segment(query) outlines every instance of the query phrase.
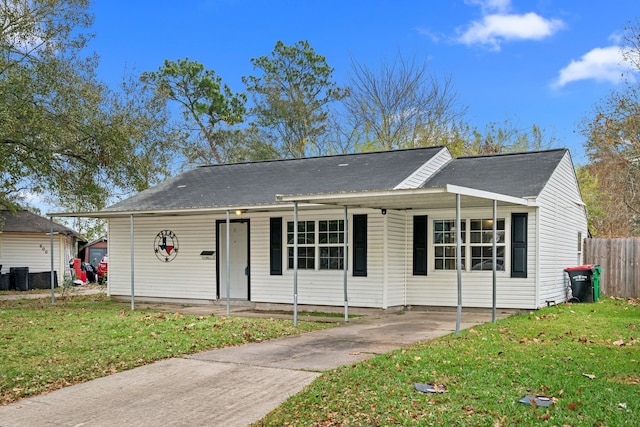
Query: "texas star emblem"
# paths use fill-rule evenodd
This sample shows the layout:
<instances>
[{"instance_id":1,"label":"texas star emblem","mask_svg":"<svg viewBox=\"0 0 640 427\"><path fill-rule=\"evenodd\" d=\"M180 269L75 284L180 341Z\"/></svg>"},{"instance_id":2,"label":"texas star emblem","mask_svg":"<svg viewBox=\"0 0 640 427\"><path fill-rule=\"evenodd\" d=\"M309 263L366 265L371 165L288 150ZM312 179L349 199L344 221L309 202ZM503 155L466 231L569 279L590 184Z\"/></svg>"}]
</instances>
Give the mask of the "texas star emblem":
<instances>
[{"instance_id":1,"label":"texas star emblem","mask_svg":"<svg viewBox=\"0 0 640 427\"><path fill-rule=\"evenodd\" d=\"M176 258L179 250L179 245L177 237L171 230L161 230L156 236L154 242L154 249L156 257L163 262L169 262Z\"/></svg>"}]
</instances>

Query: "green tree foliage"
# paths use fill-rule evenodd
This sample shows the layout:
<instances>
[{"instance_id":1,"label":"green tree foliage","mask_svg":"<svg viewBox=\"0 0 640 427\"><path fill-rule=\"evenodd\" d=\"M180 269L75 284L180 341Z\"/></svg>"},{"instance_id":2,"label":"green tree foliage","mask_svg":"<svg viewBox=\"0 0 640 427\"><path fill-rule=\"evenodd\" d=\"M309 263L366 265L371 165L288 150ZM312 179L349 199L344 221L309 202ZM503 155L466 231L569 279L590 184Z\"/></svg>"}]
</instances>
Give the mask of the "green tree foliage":
<instances>
[{"instance_id":1,"label":"green tree foliage","mask_svg":"<svg viewBox=\"0 0 640 427\"><path fill-rule=\"evenodd\" d=\"M335 101L342 99L345 95L345 91L332 81L333 68L329 66L324 56L317 54L307 41L300 41L291 46L285 45L282 41L278 41L270 55L251 59L254 69L260 71L260 76L243 76L243 81L254 102L254 106L251 112L254 120L253 127L262 132L267 142L279 152L282 157L300 157L324 152L323 145L329 119L329 106Z\"/></svg>"},{"instance_id":2,"label":"green tree foliage","mask_svg":"<svg viewBox=\"0 0 640 427\"><path fill-rule=\"evenodd\" d=\"M591 165L583 165L576 168L576 176L581 191L582 199L586 205L587 215L589 223L589 230L592 236L597 237L605 235L610 235L613 231L606 228L612 224L608 219L605 212L602 208L603 204L612 203L613 194L607 194L602 192L600 183L597 175L591 172Z\"/></svg>"},{"instance_id":3,"label":"green tree foliage","mask_svg":"<svg viewBox=\"0 0 640 427\"><path fill-rule=\"evenodd\" d=\"M222 83L222 78L216 75L215 71L206 69L202 64L185 58L174 61L168 60L155 72L144 72L141 76L142 82L153 91L157 99L175 103L179 106L184 120L179 129L181 136L177 141L179 150L189 164L201 164L220 163L237 160L237 150L233 143L241 137L241 132L232 126L243 122L246 111L246 95L242 93L233 93L229 86Z\"/></svg>"},{"instance_id":4,"label":"green tree foliage","mask_svg":"<svg viewBox=\"0 0 640 427\"><path fill-rule=\"evenodd\" d=\"M603 237L640 235L640 85L634 76L630 76L627 80L624 88L611 93L608 98L596 105L593 112L585 119L581 127L581 132L586 138L585 149L590 161L590 173L596 175L601 194L613 196L601 198L601 207L604 211L606 220L600 227L603 231ZM632 73L640 71L640 27L637 23L626 28L624 39L626 43L621 49L626 62L633 68Z\"/></svg>"},{"instance_id":5,"label":"green tree foliage","mask_svg":"<svg viewBox=\"0 0 640 427\"><path fill-rule=\"evenodd\" d=\"M357 139L356 146L359 151L384 150L422 146L445 145L460 141L462 130L467 128L464 119L466 108L458 105L457 97L450 78L439 80L429 72L427 63L419 63L414 59L405 59L399 54L390 61L384 60L377 70L352 60L350 77L348 85L350 95L344 99L345 117L348 127L356 130L355 134L348 133L348 137Z\"/></svg>"},{"instance_id":6,"label":"green tree foliage","mask_svg":"<svg viewBox=\"0 0 640 427\"><path fill-rule=\"evenodd\" d=\"M468 135L464 138L465 143L456 145L452 148L452 153L463 155L487 155L511 152L519 152L548 149L556 143L555 136L534 124L529 127L521 128L516 123L509 119L505 119L502 123L494 122L488 123L483 130L476 128L470 130Z\"/></svg>"},{"instance_id":7,"label":"green tree foliage","mask_svg":"<svg viewBox=\"0 0 640 427\"><path fill-rule=\"evenodd\" d=\"M80 55L90 36L85 32L93 22L88 0L53 0L47 1L12 0L0 2L0 206L14 209L20 202L20 195L25 193L50 195L60 202L62 207L77 209L79 203L88 209L102 208L119 191L140 191L155 180L164 164L158 129L162 129L162 110L146 108L151 104L132 91L119 93L110 92L96 77L97 57Z\"/></svg>"}]
</instances>

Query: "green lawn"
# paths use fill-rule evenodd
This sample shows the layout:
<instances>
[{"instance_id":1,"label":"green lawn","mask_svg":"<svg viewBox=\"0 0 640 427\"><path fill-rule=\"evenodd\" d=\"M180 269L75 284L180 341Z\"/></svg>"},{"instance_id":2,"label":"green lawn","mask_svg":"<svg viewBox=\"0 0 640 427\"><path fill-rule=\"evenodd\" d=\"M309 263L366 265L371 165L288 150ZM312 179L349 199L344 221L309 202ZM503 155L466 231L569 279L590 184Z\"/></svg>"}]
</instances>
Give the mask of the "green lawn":
<instances>
[{"instance_id":1,"label":"green lawn","mask_svg":"<svg viewBox=\"0 0 640 427\"><path fill-rule=\"evenodd\" d=\"M563 305L512 317L464 331L458 336L451 335L379 356L364 362L330 371L322 375L301 393L292 397L257 424L279 426L387 426L394 425L475 426L522 426L526 425L575 426L640 426L640 301L606 299L598 303ZM529 406L517 402L526 395L543 395L553 399L554 404L550 408ZM444 386L446 394L426 394L414 390L414 383L429 383Z\"/></svg>"},{"instance_id":2,"label":"green lawn","mask_svg":"<svg viewBox=\"0 0 640 427\"><path fill-rule=\"evenodd\" d=\"M291 320L284 320L215 316L196 316L137 309L132 313L128 304L113 301L104 294L56 298L56 304L52 306L49 298L9 301L0 301L0 404L6 404L15 400L121 371L162 359L189 354L210 349L236 345L330 327L328 323L299 322L296 330Z\"/></svg>"}]
</instances>

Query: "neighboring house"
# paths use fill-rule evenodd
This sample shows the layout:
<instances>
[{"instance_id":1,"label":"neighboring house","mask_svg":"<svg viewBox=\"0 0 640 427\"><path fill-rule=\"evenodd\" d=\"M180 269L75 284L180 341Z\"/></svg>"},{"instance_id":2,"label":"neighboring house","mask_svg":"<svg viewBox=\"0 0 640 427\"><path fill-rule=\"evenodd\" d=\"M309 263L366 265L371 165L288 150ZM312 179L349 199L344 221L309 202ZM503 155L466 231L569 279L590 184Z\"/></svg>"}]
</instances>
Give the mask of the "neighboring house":
<instances>
[{"instance_id":1,"label":"neighboring house","mask_svg":"<svg viewBox=\"0 0 640 427\"><path fill-rule=\"evenodd\" d=\"M297 272L297 304L342 307L346 280L348 304L352 307L457 306L456 234L457 206L461 225L462 303L463 307L492 307L493 240L496 248L497 307L531 309L566 300L564 268L580 262L582 238L587 235L587 219L568 149L453 159L444 146L394 151L208 166L190 170L99 212L63 214L107 218L109 225L109 294L129 297L135 284L135 298L204 303L226 298L227 256L230 264L230 298L268 305L293 303L294 276ZM298 240L294 240L294 216L298 217ZM497 232L493 232L494 203ZM231 232L227 252L227 226ZM344 274L345 248L348 271ZM294 270L295 248L298 268Z\"/></svg>"},{"instance_id":2,"label":"neighboring house","mask_svg":"<svg viewBox=\"0 0 640 427\"><path fill-rule=\"evenodd\" d=\"M108 247L106 235L99 238L80 247L78 251L80 259L82 260L82 262L88 263L97 268L100 261L107 253Z\"/></svg>"},{"instance_id":3,"label":"neighboring house","mask_svg":"<svg viewBox=\"0 0 640 427\"><path fill-rule=\"evenodd\" d=\"M3 223L0 227L0 265L2 265L2 273L9 273L11 267L29 267L29 273L50 272L52 263L51 256L51 223L49 219L40 216L26 210L20 210L13 214L8 210L0 211ZM57 273L58 285L63 283L65 271L68 271L69 260L73 258L76 242L80 240L80 235L72 229L53 222L53 239L54 269Z\"/></svg>"}]
</instances>

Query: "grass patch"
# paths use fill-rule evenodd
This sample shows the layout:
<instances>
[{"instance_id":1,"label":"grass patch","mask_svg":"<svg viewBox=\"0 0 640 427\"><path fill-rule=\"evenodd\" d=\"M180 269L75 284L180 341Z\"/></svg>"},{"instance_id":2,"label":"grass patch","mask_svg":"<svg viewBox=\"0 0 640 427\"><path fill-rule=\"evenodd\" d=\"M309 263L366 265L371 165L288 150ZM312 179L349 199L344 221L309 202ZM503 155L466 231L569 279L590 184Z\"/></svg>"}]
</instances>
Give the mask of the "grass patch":
<instances>
[{"instance_id":1,"label":"grass patch","mask_svg":"<svg viewBox=\"0 0 640 427\"><path fill-rule=\"evenodd\" d=\"M450 335L395 351L360 363L326 372L301 393L291 398L255 425L320 426L376 426L393 425L502 426L538 425L599 426L639 426L640 422L640 308L636 301L607 299L598 303L563 305L512 317L464 331L458 336ZM550 396L556 403L548 408L527 406L516 401L528 394ZM448 392L441 394L424 394L414 390L414 383L444 384Z\"/></svg>"},{"instance_id":2,"label":"grass patch","mask_svg":"<svg viewBox=\"0 0 640 427\"><path fill-rule=\"evenodd\" d=\"M291 320L213 316L184 315L180 313L167 313L141 309L131 312L126 304L114 301L104 294L58 298L53 306L47 298L0 301L0 404L6 404L22 398L147 364L162 359L190 354L206 350L248 343L330 327L330 323L300 322L295 329Z\"/></svg>"}]
</instances>

